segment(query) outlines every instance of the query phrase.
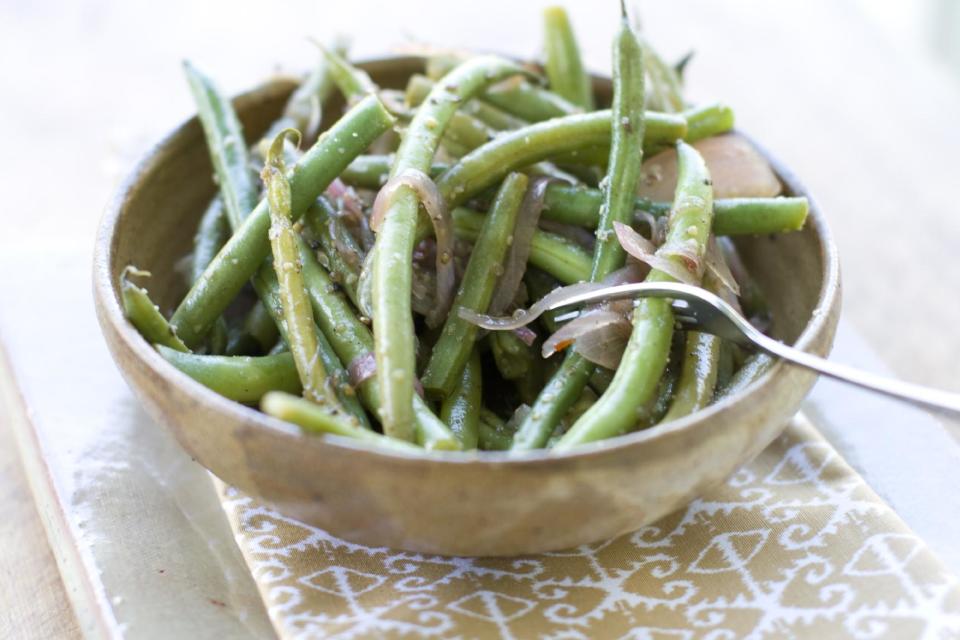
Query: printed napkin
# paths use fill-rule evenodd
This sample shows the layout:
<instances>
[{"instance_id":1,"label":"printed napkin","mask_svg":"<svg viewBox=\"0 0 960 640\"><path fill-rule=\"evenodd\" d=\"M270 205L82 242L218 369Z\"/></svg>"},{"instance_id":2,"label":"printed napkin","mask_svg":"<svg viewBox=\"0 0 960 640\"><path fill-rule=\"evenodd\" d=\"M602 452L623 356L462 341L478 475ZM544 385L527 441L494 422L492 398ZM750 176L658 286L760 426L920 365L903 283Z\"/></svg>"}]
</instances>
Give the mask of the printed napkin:
<instances>
[{"instance_id":1,"label":"printed napkin","mask_svg":"<svg viewBox=\"0 0 960 640\"><path fill-rule=\"evenodd\" d=\"M222 503L280 638L633 638L960 638L960 583L806 420L799 417L755 460L709 494L650 526L613 540L556 553L505 559L439 557L352 544L279 514L230 487L218 484Z\"/></svg>"}]
</instances>

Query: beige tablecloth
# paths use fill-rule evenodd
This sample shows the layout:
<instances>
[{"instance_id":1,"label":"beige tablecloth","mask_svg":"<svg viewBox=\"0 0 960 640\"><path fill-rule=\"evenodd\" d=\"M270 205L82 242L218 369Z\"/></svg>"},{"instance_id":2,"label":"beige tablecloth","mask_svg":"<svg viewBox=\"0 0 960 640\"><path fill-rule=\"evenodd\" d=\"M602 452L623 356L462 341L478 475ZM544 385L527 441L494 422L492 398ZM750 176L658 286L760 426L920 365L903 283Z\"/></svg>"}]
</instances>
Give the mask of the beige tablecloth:
<instances>
[{"instance_id":1,"label":"beige tablecloth","mask_svg":"<svg viewBox=\"0 0 960 640\"><path fill-rule=\"evenodd\" d=\"M798 417L768 449L719 488L680 511L634 533L610 541L557 553L509 559L435 557L352 544L283 516L229 487L220 485L221 500L280 638L454 637L461 638L733 638L751 637L960 638L960 583L846 463L807 421Z\"/></svg>"}]
</instances>

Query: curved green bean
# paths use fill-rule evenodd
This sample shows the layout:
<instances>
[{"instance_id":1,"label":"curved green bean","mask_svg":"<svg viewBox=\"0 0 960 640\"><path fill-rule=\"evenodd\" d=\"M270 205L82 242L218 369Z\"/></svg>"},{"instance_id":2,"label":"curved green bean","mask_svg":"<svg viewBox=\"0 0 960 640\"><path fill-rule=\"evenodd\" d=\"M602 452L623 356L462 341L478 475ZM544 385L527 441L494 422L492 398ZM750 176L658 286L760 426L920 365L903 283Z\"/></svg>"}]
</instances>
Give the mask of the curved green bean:
<instances>
[{"instance_id":1,"label":"curved green bean","mask_svg":"<svg viewBox=\"0 0 960 640\"><path fill-rule=\"evenodd\" d=\"M520 173L512 173L507 178L500 189L476 241L453 304L424 372L422 380L425 390L443 398L451 393L470 354L479 333L479 327L459 316L459 308L485 313L503 269L502 265L509 249L517 216L529 182L527 177Z\"/></svg>"},{"instance_id":2,"label":"curved green bean","mask_svg":"<svg viewBox=\"0 0 960 640\"><path fill-rule=\"evenodd\" d=\"M259 406L263 412L284 421L298 425L306 432L321 434L330 434L352 438L362 442L401 452L417 452L421 450L416 446L384 436L376 432L361 428L343 418L343 414L333 412L323 405L318 405L302 398L278 390L265 394Z\"/></svg>"},{"instance_id":3,"label":"curved green bean","mask_svg":"<svg viewBox=\"0 0 960 640\"><path fill-rule=\"evenodd\" d=\"M566 11L562 7L554 6L545 9L543 13L545 45L545 70L550 88L559 95L585 110L590 111L594 109L594 103L591 80L583 65L575 36Z\"/></svg>"},{"instance_id":4,"label":"curved green bean","mask_svg":"<svg viewBox=\"0 0 960 640\"><path fill-rule=\"evenodd\" d=\"M190 290L173 315L171 324L187 345L198 345L214 323L271 251L267 233L270 223L268 204L262 200L217 255ZM369 96L357 104L317 140L313 147L302 156L290 173L293 218L298 218L303 212L346 166L393 123L393 118L375 96Z\"/></svg>"},{"instance_id":5,"label":"curved green bean","mask_svg":"<svg viewBox=\"0 0 960 640\"><path fill-rule=\"evenodd\" d=\"M673 325L673 316L668 300L647 298L640 301L634 312L632 333L620 364L610 385L601 397L573 426L555 446L559 450L621 434L636 426L639 410L653 397L668 361ZM671 213L666 242L656 253L686 269L690 269L689 261L680 256L678 249L697 256L697 264L702 264L710 231L713 195L708 171L702 158L694 148L678 141L678 177L674 207ZM651 282L673 281L672 277L653 269L646 279Z\"/></svg>"},{"instance_id":6,"label":"curved green bean","mask_svg":"<svg viewBox=\"0 0 960 640\"><path fill-rule=\"evenodd\" d=\"M160 354L175 367L198 382L229 399L244 403L257 403L269 391L283 391L297 395L303 390L292 356L289 352L261 357L201 355L184 353L159 344L155 346Z\"/></svg>"},{"instance_id":7,"label":"curved green bean","mask_svg":"<svg viewBox=\"0 0 960 640\"><path fill-rule=\"evenodd\" d=\"M415 336L410 303L412 280L412 258L419 206L418 198L410 187L400 186L387 207L374 252L372 283L373 291L372 301L377 370L382 397L381 417L385 433L403 440L411 440L413 436L412 400L414 393L415 355ZM446 75L434 88L407 128L397 152L391 176L395 176L406 170L429 171L441 136L460 103L471 98L489 84L506 77L524 73L520 67L509 61L494 57L480 57L469 60Z\"/></svg>"},{"instance_id":8,"label":"curved green bean","mask_svg":"<svg viewBox=\"0 0 960 640\"><path fill-rule=\"evenodd\" d=\"M460 204L503 178L507 173L563 153L593 146L609 146L611 137L611 110L605 110L580 115L566 116L504 133L467 155L440 176L436 183L449 207ZM645 115L647 141L671 142L683 137L686 131L686 124L682 117L653 113Z\"/></svg>"},{"instance_id":9,"label":"curved green bean","mask_svg":"<svg viewBox=\"0 0 960 640\"><path fill-rule=\"evenodd\" d=\"M480 421L479 413L481 404L482 384L482 373L480 355L474 348L460 374L460 379L454 390L444 400L441 407L441 418L451 429L457 437L465 450L476 449L478 444L478 432Z\"/></svg>"},{"instance_id":10,"label":"curved green bean","mask_svg":"<svg viewBox=\"0 0 960 640\"><path fill-rule=\"evenodd\" d=\"M644 69L642 47L624 15L613 48L613 76L612 127L608 171L605 182L590 276L591 281L598 282L624 264L625 254L614 232L614 222L629 223L633 216L635 195L640 175L645 130L644 109ZM581 395L595 368L580 353L570 350L555 376L557 383L551 380L533 405L531 411L519 427L513 448L520 449L544 446L566 412Z\"/></svg>"},{"instance_id":11,"label":"curved green bean","mask_svg":"<svg viewBox=\"0 0 960 640\"><path fill-rule=\"evenodd\" d=\"M147 291L129 281L129 276L135 276L150 277L150 272L139 270L129 265L123 271L120 278L121 298L125 315L147 341L153 344L159 344L181 352L189 352L188 348L178 336L175 330L168 322L159 309L151 300Z\"/></svg>"},{"instance_id":12,"label":"curved green bean","mask_svg":"<svg viewBox=\"0 0 960 640\"><path fill-rule=\"evenodd\" d=\"M303 279L297 232L293 229L292 196L283 156L283 148L286 137L291 134L300 139L297 130L283 130L275 139L268 154L262 174L270 212L271 223L269 233L274 268L279 282L281 303L286 329L286 339L302 382L304 395L311 400L326 405L336 412L343 411L324 366L318 355L318 339L310 302Z\"/></svg>"},{"instance_id":13,"label":"curved green bean","mask_svg":"<svg viewBox=\"0 0 960 640\"><path fill-rule=\"evenodd\" d=\"M258 188L251 170L251 164L241 125L230 103L219 91L211 80L185 60L184 69L198 109L198 113L206 138L212 164L231 229L236 230L257 204Z\"/></svg>"}]
</instances>

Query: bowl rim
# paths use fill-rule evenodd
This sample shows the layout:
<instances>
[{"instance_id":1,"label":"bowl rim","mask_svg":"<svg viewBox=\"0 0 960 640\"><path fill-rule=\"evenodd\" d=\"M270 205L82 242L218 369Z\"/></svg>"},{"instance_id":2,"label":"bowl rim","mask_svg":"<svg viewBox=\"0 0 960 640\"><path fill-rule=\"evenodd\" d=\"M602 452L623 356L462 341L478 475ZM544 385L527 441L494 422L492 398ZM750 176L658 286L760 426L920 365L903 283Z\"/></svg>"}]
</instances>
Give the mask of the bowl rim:
<instances>
[{"instance_id":1,"label":"bowl rim","mask_svg":"<svg viewBox=\"0 0 960 640\"><path fill-rule=\"evenodd\" d=\"M265 414L252 407L228 399L199 383L167 362L127 321L121 306L119 284L113 281L111 267L117 243L114 231L124 211L128 197L163 158L159 153L198 124L194 115L182 121L148 148L115 189L102 214L97 229L93 257L93 291L102 331L106 333L108 323L125 347L143 361L153 374L176 385L195 402L208 405L236 423L263 428L284 435L312 441L319 444L398 461L410 461L457 465L482 463L537 466L575 460L579 461L605 455L671 434L688 431L709 423L715 415L742 401L780 374L785 364L778 360L760 376L738 391L688 416L669 422L561 451L542 449L518 452L506 451L401 451L359 442L345 436L304 434L297 426ZM793 346L804 350L828 327L833 310L840 305L840 266L836 244L817 201L790 169L748 135L736 129L757 147L790 192L807 197L810 206L806 224L812 226L819 240L823 265L823 279L814 310ZM287 76L274 76L232 97L233 102L242 104L272 91L287 91L296 83ZM368 58L356 63L361 67L422 63L424 57L400 55ZM604 76L594 76L595 81L610 81Z\"/></svg>"}]
</instances>

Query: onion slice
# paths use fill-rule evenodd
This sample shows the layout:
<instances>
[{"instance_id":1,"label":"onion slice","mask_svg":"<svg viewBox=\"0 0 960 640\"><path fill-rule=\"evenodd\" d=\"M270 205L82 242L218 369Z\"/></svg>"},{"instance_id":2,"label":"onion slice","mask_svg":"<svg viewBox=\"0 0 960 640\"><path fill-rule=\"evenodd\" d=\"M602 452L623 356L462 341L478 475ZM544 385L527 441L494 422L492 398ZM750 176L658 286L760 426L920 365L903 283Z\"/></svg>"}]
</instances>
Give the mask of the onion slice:
<instances>
[{"instance_id":1,"label":"onion slice","mask_svg":"<svg viewBox=\"0 0 960 640\"><path fill-rule=\"evenodd\" d=\"M515 330L530 324L553 306L562 304L564 300L603 288L609 285L601 283L579 283L555 289L539 300L527 310L518 309L512 316L495 316L478 313L472 310L461 307L458 312L459 316L465 320L487 330Z\"/></svg>"},{"instance_id":2,"label":"onion slice","mask_svg":"<svg viewBox=\"0 0 960 640\"><path fill-rule=\"evenodd\" d=\"M706 273L710 275L716 279L720 285L718 293L726 302L731 302L731 298L735 301L740 294L740 288L727 263L715 239L712 235L708 242L705 258L705 265Z\"/></svg>"},{"instance_id":3,"label":"onion slice","mask_svg":"<svg viewBox=\"0 0 960 640\"><path fill-rule=\"evenodd\" d=\"M456 275L453 257L454 240L452 218L448 209L436 185L430 177L421 171L409 168L393 176L379 191L374 202L370 223L372 229L377 232L380 227L398 188L405 185L414 191L423 205L433 226L437 250L436 255L437 293L434 307L426 317L427 325L432 328L440 325L447 315L455 295Z\"/></svg>"},{"instance_id":4,"label":"onion slice","mask_svg":"<svg viewBox=\"0 0 960 640\"><path fill-rule=\"evenodd\" d=\"M528 347L533 345L536 340L537 336L536 332L525 326L513 330L513 333Z\"/></svg>"},{"instance_id":5,"label":"onion slice","mask_svg":"<svg viewBox=\"0 0 960 640\"><path fill-rule=\"evenodd\" d=\"M657 254L656 248L652 243L626 224L614 221L614 229L618 240L625 251L631 256L655 269L663 272L682 283L696 286L700 284L695 274L675 262Z\"/></svg>"},{"instance_id":6,"label":"onion slice","mask_svg":"<svg viewBox=\"0 0 960 640\"><path fill-rule=\"evenodd\" d=\"M348 365L347 369L350 385L356 388L368 379L376 375L377 369L375 355L373 351L369 351L355 358Z\"/></svg>"},{"instance_id":7,"label":"onion slice","mask_svg":"<svg viewBox=\"0 0 960 640\"><path fill-rule=\"evenodd\" d=\"M503 313L514 299L526 270L532 244L532 240L544 207L546 188L551 180L547 178L534 178L529 186L517 215L510 250L504 262L504 272L499 278L495 292L488 306L488 313L495 316Z\"/></svg>"},{"instance_id":8,"label":"onion slice","mask_svg":"<svg viewBox=\"0 0 960 640\"><path fill-rule=\"evenodd\" d=\"M618 338L624 336L623 327L626 326L626 337L630 337L631 323L625 318L623 314L616 311L601 309L587 311L561 327L544 342L541 352L542 356L546 358L576 343L579 353L582 340L594 333L602 334L592 340L589 350L605 362L597 362L590 358L592 362L615 369L627 340L621 340L620 351L613 356L609 354L600 354L599 349L593 348L605 343L609 343L614 335Z\"/></svg>"}]
</instances>

